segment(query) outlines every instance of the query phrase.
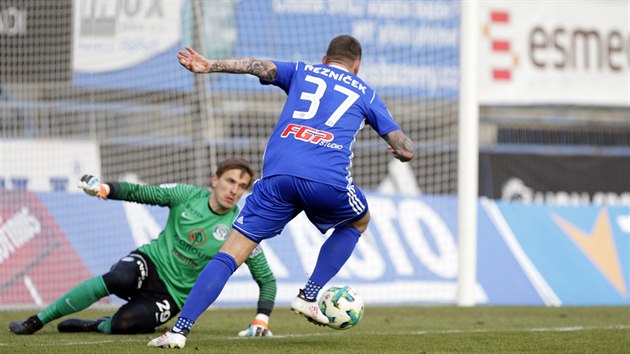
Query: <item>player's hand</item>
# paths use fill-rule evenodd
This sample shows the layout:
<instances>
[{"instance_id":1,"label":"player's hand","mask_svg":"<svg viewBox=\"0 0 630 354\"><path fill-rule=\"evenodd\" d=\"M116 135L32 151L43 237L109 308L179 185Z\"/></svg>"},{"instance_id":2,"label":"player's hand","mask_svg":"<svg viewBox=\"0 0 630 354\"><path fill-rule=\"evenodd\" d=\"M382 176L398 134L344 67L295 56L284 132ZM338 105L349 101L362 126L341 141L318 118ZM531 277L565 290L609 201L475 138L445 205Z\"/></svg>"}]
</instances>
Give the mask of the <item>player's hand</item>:
<instances>
[{"instance_id":1,"label":"player's hand","mask_svg":"<svg viewBox=\"0 0 630 354\"><path fill-rule=\"evenodd\" d=\"M238 335L241 337L265 337L263 336L272 337L272 332L268 328L268 324L258 320L255 320L246 330L240 331Z\"/></svg>"},{"instance_id":2,"label":"player's hand","mask_svg":"<svg viewBox=\"0 0 630 354\"><path fill-rule=\"evenodd\" d=\"M383 137L388 144L387 151L393 154L395 158L396 158L402 162L406 162L414 158L415 154L415 145L412 140L407 137L402 130L399 129L386 134Z\"/></svg>"},{"instance_id":3,"label":"player's hand","mask_svg":"<svg viewBox=\"0 0 630 354\"><path fill-rule=\"evenodd\" d=\"M188 52L181 50L178 52L177 57L180 64L190 71L194 73L209 73L209 64L207 59L203 56L188 46L186 49Z\"/></svg>"},{"instance_id":4,"label":"player's hand","mask_svg":"<svg viewBox=\"0 0 630 354\"><path fill-rule=\"evenodd\" d=\"M387 147L387 151L393 154L395 158L402 162L406 162L410 160L414 155L413 154L406 151L402 152L395 149L389 145Z\"/></svg>"},{"instance_id":5,"label":"player's hand","mask_svg":"<svg viewBox=\"0 0 630 354\"><path fill-rule=\"evenodd\" d=\"M388 152L393 154L396 159L401 160L401 158L397 151L392 147L389 145L388 144L387 149Z\"/></svg>"},{"instance_id":6,"label":"player's hand","mask_svg":"<svg viewBox=\"0 0 630 354\"><path fill-rule=\"evenodd\" d=\"M91 196L96 196L102 199L106 198L109 192L105 185L101 183L98 177L90 175L85 175L81 177L81 178L78 184L78 188L82 189L85 193Z\"/></svg>"}]
</instances>

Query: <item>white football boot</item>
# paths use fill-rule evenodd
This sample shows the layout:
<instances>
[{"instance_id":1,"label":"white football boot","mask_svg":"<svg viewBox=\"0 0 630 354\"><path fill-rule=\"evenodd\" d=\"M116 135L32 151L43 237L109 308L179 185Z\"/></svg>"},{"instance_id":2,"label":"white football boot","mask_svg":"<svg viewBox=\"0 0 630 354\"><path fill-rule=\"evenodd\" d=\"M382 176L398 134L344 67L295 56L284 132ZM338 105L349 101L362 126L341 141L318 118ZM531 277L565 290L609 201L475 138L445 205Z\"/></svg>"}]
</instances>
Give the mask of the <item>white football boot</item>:
<instances>
[{"instance_id":1,"label":"white football boot","mask_svg":"<svg viewBox=\"0 0 630 354\"><path fill-rule=\"evenodd\" d=\"M307 299L304 293L303 289L300 289L298 296L292 301L291 306L291 310L296 313L303 316L310 322L320 326L324 326L328 324L329 320L321 311L319 307L316 299L311 300Z\"/></svg>"},{"instance_id":2,"label":"white football boot","mask_svg":"<svg viewBox=\"0 0 630 354\"><path fill-rule=\"evenodd\" d=\"M161 336L156 338L152 339L147 345L151 347L170 348L175 348L182 349L185 347L187 336L184 334L186 330L182 333L177 333L170 331L168 331Z\"/></svg>"}]
</instances>

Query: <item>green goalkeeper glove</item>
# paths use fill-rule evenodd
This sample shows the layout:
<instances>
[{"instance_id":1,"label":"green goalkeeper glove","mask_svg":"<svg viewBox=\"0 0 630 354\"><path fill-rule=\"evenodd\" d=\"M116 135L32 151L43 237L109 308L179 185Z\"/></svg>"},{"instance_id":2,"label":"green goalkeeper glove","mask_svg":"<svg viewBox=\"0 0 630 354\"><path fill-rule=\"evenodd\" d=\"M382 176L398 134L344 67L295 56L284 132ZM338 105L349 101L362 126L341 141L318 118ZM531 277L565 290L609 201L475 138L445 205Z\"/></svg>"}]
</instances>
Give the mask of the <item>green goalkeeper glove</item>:
<instances>
[{"instance_id":1,"label":"green goalkeeper glove","mask_svg":"<svg viewBox=\"0 0 630 354\"><path fill-rule=\"evenodd\" d=\"M78 188L82 189L85 193L91 196L96 196L101 199L106 199L109 192L109 186L105 184L100 183L100 181L98 177L90 175L85 175L81 177L81 178L78 184Z\"/></svg>"}]
</instances>

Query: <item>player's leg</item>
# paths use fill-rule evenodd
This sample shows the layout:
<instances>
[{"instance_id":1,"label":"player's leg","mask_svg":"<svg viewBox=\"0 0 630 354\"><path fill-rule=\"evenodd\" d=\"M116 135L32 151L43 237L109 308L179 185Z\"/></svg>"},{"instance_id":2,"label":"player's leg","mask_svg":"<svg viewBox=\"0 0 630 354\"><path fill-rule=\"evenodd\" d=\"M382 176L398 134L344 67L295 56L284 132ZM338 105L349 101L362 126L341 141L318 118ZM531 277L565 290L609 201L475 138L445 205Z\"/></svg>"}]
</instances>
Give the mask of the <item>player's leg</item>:
<instances>
[{"instance_id":1,"label":"player's leg","mask_svg":"<svg viewBox=\"0 0 630 354\"><path fill-rule=\"evenodd\" d=\"M310 182L305 182L311 185L304 188L304 201L307 206L306 213L310 220L323 232L334 226L334 230L322 246L313 273L292 303L292 309L303 315L316 324L326 324L329 319L323 320L324 316L319 309L317 302L317 296L322 287L335 276L350 257L360 236L367 228L370 218L366 198L360 190L353 186L344 191L328 186Z\"/></svg>"},{"instance_id":2,"label":"player's leg","mask_svg":"<svg viewBox=\"0 0 630 354\"><path fill-rule=\"evenodd\" d=\"M127 300L136 294L138 290L142 288L145 281L151 273L156 273L153 264L148 256L138 251L134 251L127 256L123 258L111 268L109 272L103 275L103 279L110 293ZM150 272L149 267L153 268Z\"/></svg>"},{"instance_id":3,"label":"player's leg","mask_svg":"<svg viewBox=\"0 0 630 354\"><path fill-rule=\"evenodd\" d=\"M156 327L164 324L179 313L179 308L175 300L170 294L168 289L160 277L154 264L149 257L140 253L144 261L143 265L146 265L146 276L142 279L140 284L141 288L132 295L129 301L116 312L112 318L105 321L98 326L98 332L117 334L130 334L153 333Z\"/></svg>"},{"instance_id":4,"label":"player's leg","mask_svg":"<svg viewBox=\"0 0 630 354\"><path fill-rule=\"evenodd\" d=\"M262 239L273 237L279 233L286 224L290 220L299 212L290 201L283 200L291 194L282 190L286 185L283 181L273 177L268 179L259 180L254 184L253 193L247 197L245 205L237 217L230 235L217 254L205 267L196 281L183 307L182 312L172 330L167 332L163 335L150 341L149 346L168 348L181 348L185 345L186 337L194 323L203 312L211 305L221 292L230 276L247 258Z\"/></svg>"},{"instance_id":5,"label":"player's leg","mask_svg":"<svg viewBox=\"0 0 630 354\"><path fill-rule=\"evenodd\" d=\"M360 220L352 224L335 228L334 231L322 245L314 270L304 290L306 297L312 299L317 297L319 290L335 276L350 257L362 233L365 228L360 228L354 225L365 225L366 228L370 217L369 213L366 213Z\"/></svg>"},{"instance_id":6,"label":"player's leg","mask_svg":"<svg viewBox=\"0 0 630 354\"><path fill-rule=\"evenodd\" d=\"M181 348L185 346L186 338L192 326L198 318L218 297L230 277L244 261L257 245L257 243L244 236L239 232L233 229L226 241L219 251L202 270L186 300L181 313L172 329L161 336L150 341L147 346L167 348Z\"/></svg>"},{"instance_id":7,"label":"player's leg","mask_svg":"<svg viewBox=\"0 0 630 354\"><path fill-rule=\"evenodd\" d=\"M98 329L99 332L115 334L136 334L151 333L155 332L155 328L164 324L179 313L179 309L173 298L167 293L143 293L142 296L135 297L117 311L111 318L99 324Z\"/></svg>"},{"instance_id":8,"label":"player's leg","mask_svg":"<svg viewBox=\"0 0 630 354\"><path fill-rule=\"evenodd\" d=\"M86 308L103 297L109 294L101 276L98 276L85 281L63 295L45 308L39 313L30 317L26 320L12 322L9 327L10 331L16 334L31 334L41 329L47 323L66 315L80 311Z\"/></svg>"},{"instance_id":9,"label":"player's leg","mask_svg":"<svg viewBox=\"0 0 630 354\"><path fill-rule=\"evenodd\" d=\"M69 305L76 310L64 314L74 313L87 307L99 298L110 294L114 294L125 300L129 300L143 284L149 274L148 269L152 264L147 256L136 251L131 253L123 258L113 265L109 272L100 277L102 288L97 288L101 293L91 293L81 292L75 287L77 296L67 298L62 305L61 310L65 310L65 306ZM108 318L90 319L89 320L77 319L70 319L62 321L58 326L59 332L83 332L96 331L98 326ZM56 313L52 313L56 318L61 317ZM95 299L96 295L100 295L99 297ZM105 293L102 292L104 288Z\"/></svg>"},{"instance_id":10,"label":"player's leg","mask_svg":"<svg viewBox=\"0 0 630 354\"><path fill-rule=\"evenodd\" d=\"M214 301L222 291L228 279L245 260L258 244L235 230L232 230L228 238L219 251L206 266L199 276L188 297L183 307L180 318L184 318L194 323L197 319ZM185 328L190 328L190 326L177 326L183 324L178 320L174 327L175 331L180 331Z\"/></svg>"},{"instance_id":11,"label":"player's leg","mask_svg":"<svg viewBox=\"0 0 630 354\"><path fill-rule=\"evenodd\" d=\"M46 324L63 316L83 310L103 297L109 295L109 292L102 276L97 276L81 283L60 297L40 312L23 321L15 321L9 324L10 331L16 334L32 334L41 329Z\"/></svg>"},{"instance_id":12,"label":"player's leg","mask_svg":"<svg viewBox=\"0 0 630 354\"><path fill-rule=\"evenodd\" d=\"M292 310L306 317L310 322L320 325L324 325L329 322L328 318L322 313L317 302L317 297L319 292L326 283L335 276L350 257L359 238L361 233L355 226L346 226L335 229L322 246L314 270L303 289L300 289L298 295L292 302L291 306Z\"/></svg>"},{"instance_id":13,"label":"player's leg","mask_svg":"<svg viewBox=\"0 0 630 354\"><path fill-rule=\"evenodd\" d=\"M282 175L257 181L253 187L253 193L247 197L245 205L237 217L230 235L217 254L206 266L199 276L184 305L180 317L175 325L174 330L179 331L190 328L192 324L214 301L218 296L232 273L244 262L261 240L277 235L288 222L299 212L293 205L292 196L294 192L290 183Z\"/></svg>"}]
</instances>

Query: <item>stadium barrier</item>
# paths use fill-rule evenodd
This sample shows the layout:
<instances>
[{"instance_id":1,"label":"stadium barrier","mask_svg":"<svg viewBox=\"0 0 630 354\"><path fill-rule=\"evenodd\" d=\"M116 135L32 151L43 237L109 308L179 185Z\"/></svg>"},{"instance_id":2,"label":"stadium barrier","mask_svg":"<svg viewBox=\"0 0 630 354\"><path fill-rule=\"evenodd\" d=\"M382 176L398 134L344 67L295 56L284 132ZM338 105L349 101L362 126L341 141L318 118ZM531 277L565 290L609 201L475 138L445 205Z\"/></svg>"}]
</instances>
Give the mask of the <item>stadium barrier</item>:
<instances>
[{"instance_id":1,"label":"stadium barrier","mask_svg":"<svg viewBox=\"0 0 630 354\"><path fill-rule=\"evenodd\" d=\"M624 305L628 303L628 283L630 264L630 215L627 207L561 206L494 201L482 197L479 203L477 282L475 288L476 302L481 305ZM4 191L0 193L0 216L4 222L0 230L0 306L13 308L39 306L49 303L80 281L107 271L112 264L133 249L157 236L166 220L169 209L117 201L103 201L77 194L54 192ZM350 260L331 284L349 284L355 286L370 305L389 305L454 304L456 300L457 270L456 198L447 196L425 196L417 197L368 193L373 219ZM312 269L318 255L311 250L319 248L324 238L301 213L280 235L262 243L278 282L278 306L287 306ZM256 300L256 286L245 267L240 267L217 302L218 306L251 306Z\"/></svg>"}]
</instances>

